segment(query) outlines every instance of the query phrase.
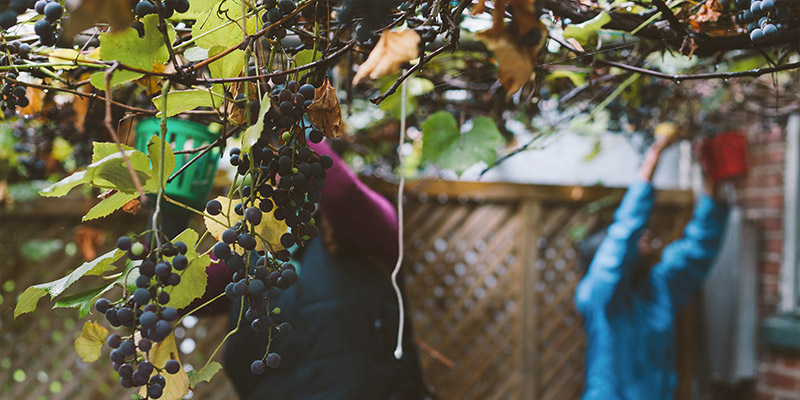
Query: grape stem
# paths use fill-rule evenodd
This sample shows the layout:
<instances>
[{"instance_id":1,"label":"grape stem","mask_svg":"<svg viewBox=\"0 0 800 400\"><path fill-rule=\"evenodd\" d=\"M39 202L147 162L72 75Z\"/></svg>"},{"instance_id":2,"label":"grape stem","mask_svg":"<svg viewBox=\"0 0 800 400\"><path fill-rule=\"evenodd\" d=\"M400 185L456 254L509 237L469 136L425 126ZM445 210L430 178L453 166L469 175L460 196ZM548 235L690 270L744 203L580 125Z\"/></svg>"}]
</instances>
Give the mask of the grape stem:
<instances>
[{"instance_id":1,"label":"grape stem","mask_svg":"<svg viewBox=\"0 0 800 400\"><path fill-rule=\"evenodd\" d=\"M225 295L225 293L223 292L202 304L193 309L181 317L175 324L175 326L179 325L183 320L184 319L189 316L215 301Z\"/></svg>"},{"instance_id":2,"label":"grape stem","mask_svg":"<svg viewBox=\"0 0 800 400\"><path fill-rule=\"evenodd\" d=\"M122 155L123 160L133 181L134 185L138 192L142 203L146 205L147 199L138 176L135 172L129 159L121 144L117 133L112 124L111 101L112 96L111 87L111 77L119 65L116 61L113 66L105 73L106 96L105 101L105 114L104 123L119 151Z\"/></svg>"}]
</instances>

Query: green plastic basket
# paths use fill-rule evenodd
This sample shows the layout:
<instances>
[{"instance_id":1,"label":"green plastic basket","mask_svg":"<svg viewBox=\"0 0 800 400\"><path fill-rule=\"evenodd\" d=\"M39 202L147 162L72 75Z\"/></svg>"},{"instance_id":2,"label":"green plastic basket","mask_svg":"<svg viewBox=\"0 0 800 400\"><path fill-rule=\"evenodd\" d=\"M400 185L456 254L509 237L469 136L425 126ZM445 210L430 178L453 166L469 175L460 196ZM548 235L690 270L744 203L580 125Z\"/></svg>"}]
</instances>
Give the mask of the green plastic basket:
<instances>
[{"instance_id":1,"label":"green plastic basket","mask_svg":"<svg viewBox=\"0 0 800 400\"><path fill-rule=\"evenodd\" d=\"M202 209L210 193L217 168L220 151L218 147L209 151L199 159L193 163L177 177L166 185L165 190L167 195L195 208ZM215 134L210 132L206 126L195 122L169 118L167 122L167 134L166 141L171 144L174 151L194 149L211 143L219 137ZM136 128L136 148L147 155L147 143L153 135L160 135L161 119L153 118L139 121ZM197 154L176 154L176 171L193 158Z\"/></svg>"}]
</instances>

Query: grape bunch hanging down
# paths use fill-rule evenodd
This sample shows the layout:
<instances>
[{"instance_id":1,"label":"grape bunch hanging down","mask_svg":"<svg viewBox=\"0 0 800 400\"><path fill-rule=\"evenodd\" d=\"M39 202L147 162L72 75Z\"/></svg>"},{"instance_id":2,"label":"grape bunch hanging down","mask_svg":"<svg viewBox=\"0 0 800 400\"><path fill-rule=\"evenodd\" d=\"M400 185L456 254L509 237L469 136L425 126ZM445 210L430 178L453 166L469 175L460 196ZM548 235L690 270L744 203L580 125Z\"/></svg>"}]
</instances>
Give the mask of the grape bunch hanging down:
<instances>
[{"instance_id":1,"label":"grape bunch hanging down","mask_svg":"<svg viewBox=\"0 0 800 400\"><path fill-rule=\"evenodd\" d=\"M306 108L314 102L316 88L310 84L300 85L295 79L287 82L284 74L271 78L274 88L268 97L272 105L264 117L264 127L260 137L247 153L236 147L230 150L229 163L237 168L237 173L252 184L242 186L239 192L240 198L235 205L231 205L233 213L227 213L220 200L210 200L205 207L210 216L239 216L233 226L223 231L218 242L213 247L213 255L224 262L234 273L232 281L225 287L225 294L232 299L242 298L246 307L245 317L253 330L286 335L292 331L291 325L285 322L278 325L272 322L276 310L270 310L269 301L296 282L299 276L290 262L291 254L288 249L295 245L302 246L307 241L319 235L313 215L325 184L326 170L332 166L333 160L327 155L319 156L309 147L306 138L315 144L322 140L323 132L303 118ZM278 250L261 238L257 228L266 217L282 222L289 231L280 235L279 242L282 249ZM278 368L281 356L266 349L264 356L250 366L254 374L262 374L267 367ZM281 143L276 149L273 142ZM258 111L259 105L250 108Z\"/></svg>"},{"instance_id":2,"label":"grape bunch hanging down","mask_svg":"<svg viewBox=\"0 0 800 400\"><path fill-rule=\"evenodd\" d=\"M339 21L346 23L353 22L356 18L361 17L360 22L356 31L356 39L361 43L366 43L373 37L376 31L387 25L391 21L390 14L395 8L402 3L402 0L344 0L344 5L342 10L338 17Z\"/></svg>"},{"instance_id":3,"label":"grape bunch hanging down","mask_svg":"<svg viewBox=\"0 0 800 400\"><path fill-rule=\"evenodd\" d=\"M292 0L262 0L261 4L263 4L265 8L265 12L263 13L261 18L263 23L262 30L282 19L288 14L295 10L296 6ZM271 30L268 34L269 37L279 39L286 37L288 27L295 25L297 21L296 18L292 18L284 24L286 26L280 26Z\"/></svg>"},{"instance_id":4,"label":"grape bunch hanging down","mask_svg":"<svg viewBox=\"0 0 800 400\"><path fill-rule=\"evenodd\" d=\"M746 28L752 42L761 43L779 39L785 35L798 35L798 17L800 17L800 2L796 0L737 0L735 4L739 12L735 18L736 22Z\"/></svg>"},{"instance_id":5,"label":"grape bunch hanging down","mask_svg":"<svg viewBox=\"0 0 800 400\"><path fill-rule=\"evenodd\" d=\"M187 245L180 241L165 243L155 250L149 250L146 245L127 236L121 236L117 242L117 247L126 252L128 259L141 262L138 268L139 275L135 280L136 289L116 301L100 298L95 303L95 310L104 314L109 324L115 327L129 328L128 335L113 334L108 337L107 342L108 346L113 349L110 354L113 368L119 373L121 385L126 388L146 386L147 395L156 400L161 397L165 384L163 373L176 374L181 364L176 360L170 360L161 366L151 363L149 353L154 343L161 342L169 336L179 315L175 308L164 306L170 301L170 296L166 289L179 284L181 280L180 272L188 267ZM158 374L152 375L155 370Z\"/></svg>"}]
</instances>

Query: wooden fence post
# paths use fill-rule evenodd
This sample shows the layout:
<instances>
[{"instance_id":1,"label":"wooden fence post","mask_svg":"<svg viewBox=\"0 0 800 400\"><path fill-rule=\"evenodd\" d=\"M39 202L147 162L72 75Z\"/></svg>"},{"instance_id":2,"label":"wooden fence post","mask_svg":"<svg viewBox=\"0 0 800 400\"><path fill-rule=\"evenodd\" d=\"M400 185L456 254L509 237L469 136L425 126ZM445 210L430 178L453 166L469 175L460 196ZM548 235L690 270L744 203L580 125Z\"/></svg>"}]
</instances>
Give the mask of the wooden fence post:
<instances>
[{"instance_id":1,"label":"wooden fence post","mask_svg":"<svg viewBox=\"0 0 800 400\"><path fill-rule=\"evenodd\" d=\"M535 264L539 256L539 248L536 244L536 240L539 236L542 207L541 201L530 199L523 199L520 210L523 223L522 232L523 277L522 290L523 299L522 316L522 368L521 372L523 399L534 399L536 395L536 380L535 371L537 355L536 340L537 320L537 304L535 288L538 277Z\"/></svg>"}]
</instances>

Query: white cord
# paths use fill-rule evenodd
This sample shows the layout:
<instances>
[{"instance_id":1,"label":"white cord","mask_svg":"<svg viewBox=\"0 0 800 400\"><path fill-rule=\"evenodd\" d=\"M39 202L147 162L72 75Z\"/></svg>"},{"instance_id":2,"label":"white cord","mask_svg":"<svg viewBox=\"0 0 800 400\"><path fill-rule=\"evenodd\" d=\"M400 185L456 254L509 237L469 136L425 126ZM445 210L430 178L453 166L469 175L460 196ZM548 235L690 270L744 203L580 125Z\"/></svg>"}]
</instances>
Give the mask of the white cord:
<instances>
[{"instance_id":1,"label":"white cord","mask_svg":"<svg viewBox=\"0 0 800 400\"><path fill-rule=\"evenodd\" d=\"M400 181L398 189L397 201L398 215L398 257L397 262L391 276L392 284L397 297L399 309L399 318L397 340L397 344L394 353L395 358L399 360L403 357L403 350L402 346L404 325L404 306L401 292L397 283L397 279L403 260L403 249L404 245L403 238L403 197L405 178L405 168L402 149L405 140L406 122L406 97L407 93L405 81L401 85L401 102L400 137L397 150L400 163Z\"/></svg>"}]
</instances>

